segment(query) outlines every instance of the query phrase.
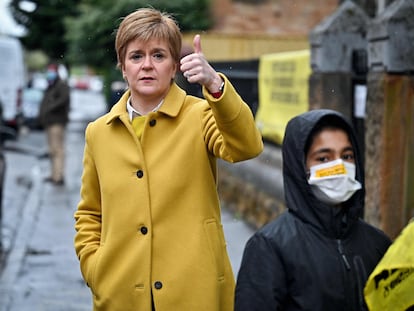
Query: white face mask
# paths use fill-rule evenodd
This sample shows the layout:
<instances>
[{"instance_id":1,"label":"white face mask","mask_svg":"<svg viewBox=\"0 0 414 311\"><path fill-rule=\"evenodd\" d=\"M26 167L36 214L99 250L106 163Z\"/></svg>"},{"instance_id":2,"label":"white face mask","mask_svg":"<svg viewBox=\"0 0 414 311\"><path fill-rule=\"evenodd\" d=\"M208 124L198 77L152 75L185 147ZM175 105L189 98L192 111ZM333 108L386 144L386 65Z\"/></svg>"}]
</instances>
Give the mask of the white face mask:
<instances>
[{"instance_id":1,"label":"white face mask","mask_svg":"<svg viewBox=\"0 0 414 311\"><path fill-rule=\"evenodd\" d=\"M334 205L347 201L357 190L361 189L361 185L355 178L355 164L344 161L341 158L333 161L313 166L310 169L310 176L308 182L311 186L312 191L317 199L327 204Z\"/></svg>"}]
</instances>

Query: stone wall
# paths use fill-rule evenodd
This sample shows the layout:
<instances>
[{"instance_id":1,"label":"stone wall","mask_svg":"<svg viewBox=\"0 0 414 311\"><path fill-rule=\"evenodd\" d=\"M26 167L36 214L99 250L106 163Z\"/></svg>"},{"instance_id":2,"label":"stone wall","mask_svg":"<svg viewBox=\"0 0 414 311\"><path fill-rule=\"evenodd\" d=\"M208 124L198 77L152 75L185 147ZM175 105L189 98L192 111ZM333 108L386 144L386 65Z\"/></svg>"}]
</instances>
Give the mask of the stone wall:
<instances>
[{"instance_id":1,"label":"stone wall","mask_svg":"<svg viewBox=\"0 0 414 311\"><path fill-rule=\"evenodd\" d=\"M272 144L266 144L263 152L256 158L238 163L231 164L221 160L218 162L219 172L218 188L221 201L224 205L234 213L235 217L243 219L256 229L261 227L276 217L285 210L282 167L282 159L280 147Z\"/></svg>"},{"instance_id":2,"label":"stone wall","mask_svg":"<svg viewBox=\"0 0 414 311\"><path fill-rule=\"evenodd\" d=\"M246 182L242 179L235 176L225 169L221 169L219 177L219 192L222 204L233 213L236 218L244 219L252 228L257 229L269 222L285 210L285 204L281 199L275 196L275 194L271 195L260 189L254 184L250 182Z\"/></svg>"}]
</instances>

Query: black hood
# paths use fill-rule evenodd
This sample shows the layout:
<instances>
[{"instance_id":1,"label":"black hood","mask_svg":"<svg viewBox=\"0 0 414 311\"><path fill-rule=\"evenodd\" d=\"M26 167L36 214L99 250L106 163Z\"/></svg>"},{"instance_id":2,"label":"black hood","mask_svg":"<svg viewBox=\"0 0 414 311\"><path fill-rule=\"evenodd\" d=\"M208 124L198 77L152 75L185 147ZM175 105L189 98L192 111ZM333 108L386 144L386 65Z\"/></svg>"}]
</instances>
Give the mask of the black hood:
<instances>
[{"instance_id":1,"label":"black hood","mask_svg":"<svg viewBox=\"0 0 414 311\"><path fill-rule=\"evenodd\" d=\"M304 113L290 120L286 127L282 150L283 156L283 170L285 199L288 210L294 214L305 222L310 224L320 230L325 234L332 237L338 238L346 234L354 222L361 216L363 211L365 190L364 181L364 170L361 156L357 141L355 132L349 122L339 113L333 110L319 109ZM334 207L324 204L315 198L307 181L306 167L305 146L308 139L313 129L319 122L325 118L329 118L333 124L341 125L347 132L354 148L356 171L356 179L361 183L362 188L355 193L348 201L344 203L342 208Z\"/></svg>"}]
</instances>

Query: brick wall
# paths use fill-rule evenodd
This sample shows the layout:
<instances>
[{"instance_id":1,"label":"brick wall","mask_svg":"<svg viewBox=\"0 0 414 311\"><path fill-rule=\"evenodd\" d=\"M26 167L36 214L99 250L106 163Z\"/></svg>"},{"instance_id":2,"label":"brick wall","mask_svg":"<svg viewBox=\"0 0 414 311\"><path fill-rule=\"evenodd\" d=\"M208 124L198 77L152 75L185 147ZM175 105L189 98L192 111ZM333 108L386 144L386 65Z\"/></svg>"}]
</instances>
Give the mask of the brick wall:
<instances>
[{"instance_id":1,"label":"brick wall","mask_svg":"<svg viewBox=\"0 0 414 311\"><path fill-rule=\"evenodd\" d=\"M307 1L279 0L270 0L257 4L249 4L236 1L226 0L214 0L212 12L215 20L215 27L211 30L215 32L234 34L240 33L247 34L260 34L283 35L287 34L294 35L306 34L326 17L332 14L338 6L338 0L317 0Z\"/></svg>"}]
</instances>

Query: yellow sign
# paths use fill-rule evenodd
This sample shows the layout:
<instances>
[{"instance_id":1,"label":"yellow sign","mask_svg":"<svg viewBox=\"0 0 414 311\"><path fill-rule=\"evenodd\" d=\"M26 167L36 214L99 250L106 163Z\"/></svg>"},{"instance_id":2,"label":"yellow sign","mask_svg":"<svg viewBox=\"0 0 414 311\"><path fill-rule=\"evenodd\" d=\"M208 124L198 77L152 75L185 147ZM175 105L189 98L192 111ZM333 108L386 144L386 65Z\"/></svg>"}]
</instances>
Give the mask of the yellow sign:
<instances>
[{"instance_id":1,"label":"yellow sign","mask_svg":"<svg viewBox=\"0 0 414 311\"><path fill-rule=\"evenodd\" d=\"M281 145L283 139L285 128L288 121L293 117L309 109L308 98L308 80L311 72L310 65L310 50L303 50L301 51L287 52L264 55L260 58L258 77L259 89L259 105L256 117L256 123L264 138Z\"/></svg>"},{"instance_id":2,"label":"yellow sign","mask_svg":"<svg viewBox=\"0 0 414 311\"><path fill-rule=\"evenodd\" d=\"M370 276L364 289L365 298L370 311L404 311L414 306L414 221L411 221L390 247Z\"/></svg>"}]
</instances>

